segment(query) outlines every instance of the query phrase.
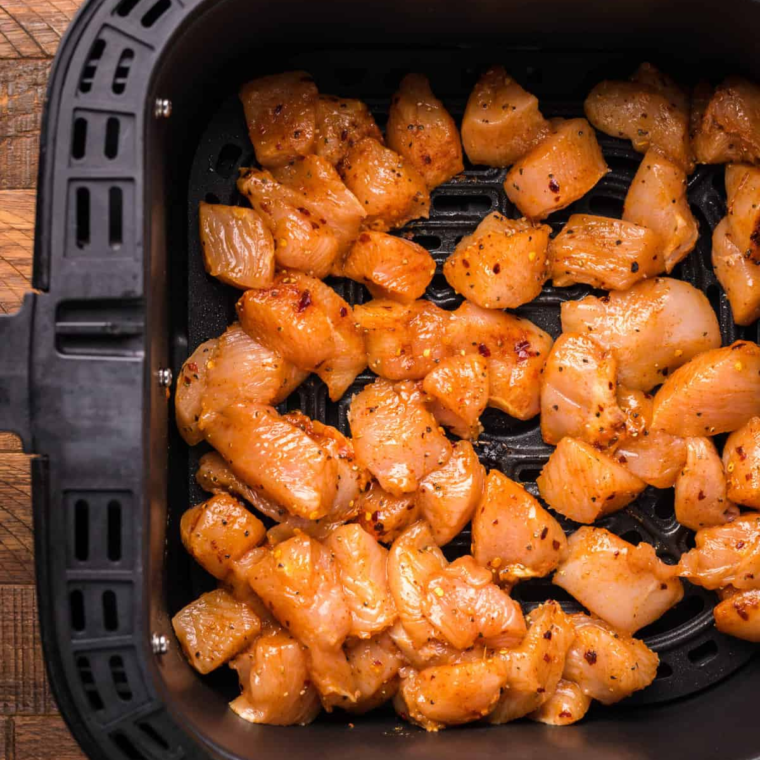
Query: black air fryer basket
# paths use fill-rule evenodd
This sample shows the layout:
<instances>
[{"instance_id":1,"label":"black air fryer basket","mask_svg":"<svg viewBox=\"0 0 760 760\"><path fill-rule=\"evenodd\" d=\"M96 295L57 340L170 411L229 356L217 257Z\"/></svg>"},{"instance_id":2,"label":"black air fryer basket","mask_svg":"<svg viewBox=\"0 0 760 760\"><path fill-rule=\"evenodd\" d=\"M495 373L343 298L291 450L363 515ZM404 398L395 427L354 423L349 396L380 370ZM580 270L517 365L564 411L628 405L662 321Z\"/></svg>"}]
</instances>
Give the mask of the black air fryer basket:
<instances>
[{"instance_id":1,"label":"black air fryer basket","mask_svg":"<svg viewBox=\"0 0 760 760\"><path fill-rule=\"evenodd\" d=\"M456 118L480 70L498 62L539 98L546 116L581 116L584 94L602 78L624 78L645 59L689 83L736 72L760 79L755 30L760 29L760 3L734 0L718 3L540 0L530 2L389 0L342 1L286 0L89 0L71 26L52 71L41 144L34 287L18 315L0 318L0 427L18 432L32 458L37 571L42 636L51 683L63 715L90 757L123 760L178 760L183 757L274 758L501 757L542 760L555 754L583 760L665 758L740 760L760 757L760 732L756 725L760 662L750 644L718 634L712 623L713 595L688 584L684 601L640 634L662 659L655 684L614 708L594 707L582 723L562 729L522 721L502 727L471 726L431 735L402 723L389 710L358 719L332 714L303 729L247 725L226 707L238 690L231 672L200 678L185 662L171 630L170 616L210 586L211 580L186 557L179 540L179 518L188 505L204 498L193 479L199 453L180 441L171 417L171 381L191 349L232 322L236 294L203 273L196 219L198 202L242 203L233 180L254 159L236 93L240 83L260 74L306 68L324 92L363 98L382 127L389 99L404 73L422 70ZM465 175L434 190L430 219L409 224L415 240L429 249L439 264L491 209L516 216L502 189L504 170L468 167ZM674 273L707 293L718 314L725 344L738 338L757 340L757 327L737 328L710 266L709 232L725 213L722 167L699 167L690 180L689 198L702 230L699 246ZM535 489L533 482L548 454L535 421L519 422L491 409L484 417L482 461ZM673 519L672 492L648 489L631 507L600 522L630 541L651 541L664 561L673 563L694 538ZM626 190L641 158L627 142L599 136L611 172L579 203L549 218L557 230L573 211L619 216ZM345 429L350 393L338 404L328 402L324 385L312 377L284 404ZM546 289L537 300L517 310L557 336L560 302L585 295L587 288ZM515 593L527 609L553 595L569 610L576 604L544 580L519 585ZM427 296L449 309L458 301L439 272ZM350 302L367 297L359 284L332 283ZM452 556L470 544L465 534L449 549Z\"/></svg>"}]
</instances>

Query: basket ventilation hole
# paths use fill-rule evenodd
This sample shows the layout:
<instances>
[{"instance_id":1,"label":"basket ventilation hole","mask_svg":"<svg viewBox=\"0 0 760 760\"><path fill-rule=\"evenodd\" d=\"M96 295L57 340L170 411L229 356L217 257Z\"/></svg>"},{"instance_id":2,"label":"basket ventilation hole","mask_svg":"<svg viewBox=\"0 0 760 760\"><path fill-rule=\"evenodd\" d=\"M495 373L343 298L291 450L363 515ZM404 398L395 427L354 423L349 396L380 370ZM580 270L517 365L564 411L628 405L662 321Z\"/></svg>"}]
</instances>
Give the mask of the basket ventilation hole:
<instances>
[{"instance_id":1,"label":"basket ventilation hole","mask_svg":"<svg viewBox=\"0 0 760 760\"><path fill-rule=\"evenodd\" d=\"M106 48L106 44L103 39L99 39L94 42L84 66L80 79L79 88L80 93L89 93L92 89L93 82L97 72L98 63L102 58Z\"/></svg>"},{"instance_id":2,"label":"basket ventilation hole","mask_svg":"<svg viewBox=\"0 0 760 760\"><path fill-rule=\"evenodd\" d=\"M86 622L85 618L84 599L82 591L77 588L71 592L69 597L71 625L72 629L78 632L84 631Z\"/></svg>"},{"instance_id":3,"label":"basket ventilation hole","mask_svg":"<svg viewBox=\"0 0 760 760\"><path fill-rule=\"evenodd\" d=\"M110 632L118 630L119 624L117 602L116 596L113 590L105 590L102 596L102 605L103 623L105 630Z\"/></svg>"},{"instance_id":4,"label":"basket ventilation hole","mask_svg":"<svg viewBox=\"0 0 760 760\"><path fill-rule=\"evenodd\" d=\"M588 202L589 211L593 214L607 217L618 218L622 218L623 206L623 200L600 194L596 194L591 197Z\"/></svg>"},{"instance_id":5,"label":"basket ventilation hole","mask_svg":"<svg viewBox=\"0 0 760 760\"><path fill-rule=\"evenodd\" d=\"M141 25L145 28L150 28L162 17L171 6L170 0L158 0L143 16L141 20Z\"/></svg>"},{"instance_id":6,"label":"basket ventilation hole","mask_svg":"<svg viewBox=\"0 0 760 760\"><path fill-rule=\"evenodd\" d=\"M116 9L116 14L121 17L125 17L128 16L141 0L123 0L119 4Z\"/></svg>"},{"instance_id":7,"label":"basket ventilation hole","mask_svg":"<svg viewBox=\"0 0 760 760\"><path fill-rule=\"evenodd\" d=\"M122 528L121 509L121 505L117 500L113 500L108 503L107 512L107 555L109 560L115 562L120 560L122 556L122 541L121 532Z\"/></svg>"},{"instance_id":8,"label":"basket ventilation hole","mask_svg":"<svg viewBox=\"0 0 760 760\"><path fill-rule=\"evenodd\" d=\"M695 648L688 652L688 660L699 667L705 665L715 657L718 653L718 646L714 640L708 640Z\"/></svg>"},{"instance_id":9,"label":"basket ventilation hole","mask_svg":"<svg viewBox=\"0 0 760 760\"><path fill-rule=\"evenodd\" d=\"M120 123L118 118L114 117L109 117L106 123L105 141L104 148L104 154L110 161L117 157L119 149L119 143Z\"/></svg>"},{"instance_id":10,"label":"basket ventilation hole","mask_svg":"<svg viewBox=\"0 0 760 760\"><path fill-rule=\"evenodd\" d=\"M128 680L123 659L120 655L114 655L109 658L109 667L113 682L115 692L122 701L131 701L133 696Z\"/></svg>"},{"instance_id":11,"label":"basket ventilation hole","mask_svg":"<svg viewBox=\"0 0 760 760\"><path fill-rule=\"evenodd\" d=\"M674 500L673 490L663 491L658 493L658 499L655 505L654 510L657 517L663 520L670 520L674 515Z\"/></svg>"},{"instance_id":12,"label":"basket ventilation hole","mask_svg":"<svg viewBox=\"0 0 760 760\"><path fill-rule=\"evenodd\" d=\"M660 661L657 669L656 676L656 680L664 680L670 678L673 674L673 669L671 665L664 661Z\"/></svg>"},{"instance_id":13,"label":"basket ventilation hole","mask_svg":"<svg viewBox=\"0 0 760 760\"><path fill-rule=\"evenodd\" d=\"M413 237L412 241L430 251L440 248L442 241L440 237L435 235L417 235Z\"/></svg>"},{"instance_id":14,"label":"basket ventilation hole","mask_svg":"<svg viewBox=\"0 0 760 760\"><path fill-rule=\"evenodd\" d=\"M338 83L349 86L353 85L357 85L364 80L366 73L366 69L352 68L339 68L334 71L334 76Z\"/></svg>"},{"instance_id":15,"label":"basket ventilation hole","mask_svg":"<svg viewBox=\"0 0 760 760\"><path fill-rule=\"evenodd\" d=\"M705 293L714 311L718 315L720 315L721 297L720 287L716 284L711 284L707 286Z\"/></svg>"},{"instance_id":16,"label":"basket ventilation hole","mask_svg":"<svg viewBox=\"0 0 760 760\"><path fill-rule=\"evenodd\" d=\"M213 193L207 193L204 199L206 203L213 204L219 204L220 200L218 196Z\"/></svg>"},{"instance_id":17,"label":"basket ventilation hole","mask_svg":"<svg viewBox=\"0 0 760 760\"><path fill-rule=\"evenodd\" d=\"M81 684L91 708L96 711L104 709L104 704L96 685L90 665L89 658L81 656L76 659L76 664L79 674Z\"/></svg>"},{"instance_id":18,"label":"basket ventilation hole","mask_svg":"<svg viewBox=\"0 0 760 760\"><path fill-rule=\"evenodd\" d=\"M108 214L109 220L109 243L111 248L116 249L120 248L122 241L123 215L123 194L121 188L112 186L109 190L109 210Z\"/></svg>"},{"instance_id":19,"label":"basket ventilation hole","mask_svg":"<svg viewBox=\"0 0 760 760\"><path fill-rule=\"evenodd\" d=\"M218 156L216 164L216 173L224 179L229 179L232 175L236 165L242 154L242 149L236 145L229 143L223 146Z\"/></svg>"},{"instance_id":20,"label":"basket ventilation hole","mask_svg":"<svg viewBox=\"0 0 760 760\"><path fill-rule=\"evenodd\" d=\"M490 211L493 205L492 199L488 195L476 194L469 195L463 194L456 194L452 195L438 195L433 200L434 209L438 211L449 212L455 211L473 213L484 213Z\"/></svg>"},{"instance_id":21,"label":"basket ventilation hole","mask_svg":"<svg viewBox=\"0 0 760 760\"><path fill-rule=\"evenodd\" d=\"M619 536L624 540L636 546L643 540L641 534L636 530L630 530Z\"/></svg>"},{"instance_id":22,"label":"basket ventilation hole","mask_svg":"<svg viewBox=\"0 0 760 760\"><path fill-rule=\"evenodd\" d=\"M153 726L146 722L142 722L138 724L138 728L159 747L163 750L170 750L170 744Z\"/></svg>"},{"instance_id":23,"label":"basket ventilation hole","mask_svg":"<svg viewBox=\"0 0 760 760\"><path fill-rule=\"evenodd\" d=\"M113 93L119 95L124 93L131 66L134 59L134 51L129 48L125 48L122 52L115 70L112 83L112 89Z\"/></svg>"},{"instance_id":24,"label":"basket ventilation hole","mask_svg":"<svg viewBox=\"0 0 760 760\"><path fill-rule=\"evenodd\" d=\"M72 157L76 160L80 160L84 157L86 152L87 132L87 120L82 117L77 117L74 122L72 138Z\"/></svg>"},{"instance_id":25,"label":"basket ventilation hole","mask_svg":"<svg viewBox=\"0 0 760 760\"><path fill-rule=\"evenodd\" d=\"M537 468L528 467L524 468L521 468L518 474L519 481L525 483L531 482L535 482L541 473L541 469Z\"/></svg>"},{"instance_id":26,"label":"basket ventilation hole","mask_svg":"<svg viewBox=\"0 0 760 760\"><path fill-rule=\"evenodd\" d=\"M111 737L114 743L122 753L129 760L147 760L146 755L140 751L126 735L120 732L116 732L111 735Z\"/></svg>"},{"instance_id":27,"label":"basket ventilation hole","mask_svg":"<svg viewBox=\"0 0 760 760\"><path fill-rule=\"evenodd\" d=\"M529 66L526 70L526 82L529 84L541 84L543 81L543 71L540 69L535 67Z\"/></svg>"},{"instance_id":28,"label":"basket ventilation hole","mask_svg":"<svg viewBox=\"0 0 760 760\"><path fill-rule=\"evenodd\" d=\"M76 189L75 212L76 238L77 247L82 248L86 247L90 241L90 192L88 188L84 187L80 187Z\"/></svg>"},{"instance_id":29,"label":"basket ventilation hole","mask_svg":"<svg viewBox=\"0 0 760 760\"><path fill-rule=\"evenodd\" d=\"M89 506L86 500L80 499L75 502L74 509L74 555L77 560L83 562L88 559L89 551Z\"/></svg>"}]
</instances>

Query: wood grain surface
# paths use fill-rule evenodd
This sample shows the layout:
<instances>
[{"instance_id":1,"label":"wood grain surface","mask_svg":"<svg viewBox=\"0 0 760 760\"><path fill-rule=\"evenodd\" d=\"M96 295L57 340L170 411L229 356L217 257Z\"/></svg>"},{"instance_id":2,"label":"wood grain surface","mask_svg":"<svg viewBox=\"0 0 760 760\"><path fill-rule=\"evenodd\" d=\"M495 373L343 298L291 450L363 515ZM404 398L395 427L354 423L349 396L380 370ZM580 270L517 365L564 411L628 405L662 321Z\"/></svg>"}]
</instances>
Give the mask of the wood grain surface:
<instances>
[{"instance_id":1,"label":"wood grain surface","mask_svg":"<svg viewBox=\"0 0 760 760\"><path fill-rule=\"evenodd\" d=\"M18 438L0 432L0 760L81 760L82 754L57 711L47 682L39 638L34 576L29 457L21 453ZM38 142L45 90L51 62L61 38L80 4L78 0L0 0L0 315L16 311L31 280Z\"/></svg>"}]
</instances>

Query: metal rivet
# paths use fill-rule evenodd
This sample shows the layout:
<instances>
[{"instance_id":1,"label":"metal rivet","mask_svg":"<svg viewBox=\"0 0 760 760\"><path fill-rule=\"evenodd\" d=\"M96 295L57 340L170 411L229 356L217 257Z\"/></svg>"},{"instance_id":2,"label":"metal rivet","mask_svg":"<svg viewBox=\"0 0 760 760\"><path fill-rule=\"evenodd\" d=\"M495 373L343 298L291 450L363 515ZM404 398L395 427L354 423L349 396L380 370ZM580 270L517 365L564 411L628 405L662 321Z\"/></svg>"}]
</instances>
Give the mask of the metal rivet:
<instances>
[{"instance_id":1,"label":"metal rivet","mask_svg":"<svg viewBox=\"0 0 760 760\"><path fill-rule=\"evenodd\" d=\"M167 653L169 646L168 640L166 636L153 633L151 637L151 648L153 653L157 655L162 655Z\"/></svg>"},{"instance_id":2,"label":"metal rivet","mask_svg":"<svg viewBox=\"0 0 760 760\"><path fill-rule=\"evenodd\" d=\"M158 382L161 387L170 387L173 379L173 375L171 369L167 368L162 368L158 370Z\"/></svg>"},{"instance_id":3,"label":"metal rivet","mask_svg":"<svg viewBox=\"0 0 760 760\"><path fill-rule=\"evenodd\" d=\"M157 98L155 102L154 111L154 116L157 118L167 118L171 115L172 109L172 104L169 99L161 98Z\"/></svg>"}]
</instances>

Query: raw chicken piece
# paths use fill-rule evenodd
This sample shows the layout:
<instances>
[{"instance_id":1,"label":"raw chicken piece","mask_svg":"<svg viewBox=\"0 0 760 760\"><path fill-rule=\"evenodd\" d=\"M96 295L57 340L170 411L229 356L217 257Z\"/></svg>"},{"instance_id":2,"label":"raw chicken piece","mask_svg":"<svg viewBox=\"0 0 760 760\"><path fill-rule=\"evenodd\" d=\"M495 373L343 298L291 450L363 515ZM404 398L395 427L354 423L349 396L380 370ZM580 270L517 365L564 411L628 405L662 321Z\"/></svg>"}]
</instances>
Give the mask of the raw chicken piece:
<instances>
[{"instance_id":1,"label":"raw chicken piece","mask_svg":"<svg viewBox=\"0 0 760 760\"><path fill-rule=\"evenodd\" d=\"M593 129L585 119L570 119L559 122L548 136L515 164L507 174L504 186L507 196L525 216L534 219L543 219L552 213L569 205L587 193L609 171L607 167Z\"/></svg>"},{"instance_id":2,"label":"raw chicken piece","mask_svg":"<svg viewBox=\"0 0 760 760\"><path fill-rule=\"evenodd\" d=\"M566 537L560 525L523 487L496 470L491 470L486 478L485 493L472 519L472 530L473 554L478 563L491 569L499 582L511 584L524 579L545 576L556 568L567 547Z\"/></svg>"},{"instance_id":3,"label":"raw chicken piece","mask_svg":"<svg viewBox=\"0 0 760 760\"><path fill-rule=\"evenodd\" d=\"M566 654L574 636L574 630L570 619L562 610L558 603L552 600L533 610L528 617L529 627L527 634L521 645L515 649L500 651L508 670L506 686L496 707L488 717L489 723L502 724L525 716L541 707L556 690L563 672Z\"/></svg>"},{"instance_id":4,"label":"raw chicken piece","mask_svg":"<svg viewBox=\"0 0 760 760\"><path fill-rule=\"evenodd\" d=\"M760 162L760 87L738 76L730 76L713 91L702 89L695 94L695 105L692 123L692 145L697 161L701 163L723 163L740 162L754 164Z\"/></svg>"},{"instance_id":5,"label":"raw chicken piece","mask_svg":"<svg viewBox=\"0 0 760 760\"><path fill-rule=\"evenodd\" d=\"M422 517L429 523L436 542L439 546L443 546L451 541L464 527L470 520L482 496L485 477L485 472L471 444L466 441L458 441L453 447L452 455L447 463L427 476L421 483L416 494L416 501Z\"/></svg>"},{"instance_id":6,"label":"raw chicken piece","mask_svg":"<svg viewBox=\"0 0 760 760\"><path fill-rule=\"evenodd\" d=\"M411 241L381 232L367 231L360 234L346 258L340 274L365 285L375 299L387 299L404 304L411 303L423 295L435 272L436 264L429 252L421 246Z\"/></svg>"},{"instance_id":7,"label":"raw chicken piece","mask_svg":"<svg viewBox=\"0 0 760 760\"><path fill-rule=\"evenodd\" d=\"M451 351L445 339L447 327L451 320L451 314L426 299L403 305L390 300L373 300L354 308L354 317L365 338L369 368L381 377L391 380L421 379L437 366L437 362L450 355Z\"/></svg>"},{"instance_id":8,"label":"raw chicken piece","mask_svg":"<svg viewBox=\"0 0 760 760\"><path fill-rule=\"evenodd\" d=\"M472 556L462 556L443 569L428 577L422 600L422 613L435 629L439 637L461 651L476 645L492 648L517 646L526 634L525 622L519 604L493 583L490 571L478 565Z\"/></svg>"},{"instance_id":9,"label":"raw chicken piece","mask_svg":"<svg viewBox=\"0 0 760 760\"><path fill-rule=\"evenodd\" d=\"M607 705L613 704L650 685L655 678L660 658L640 640L621 633L604 621L578 612L570 617L575 629L575 639L567 654L563 676L579 685L584 694Z\"/></svg>"},{"instance_id":10,"label":"raw chicken piece","mask_svg":"<svg viewBox=\"0 0 760 760\"><path fill-rule=\"evenodd\" d=\"M421 74L408 74L402 80L398 90L392 99L386 129L387 145L407 160L417 171L431 190L463 171L462 146L455 122L442 103L432 92L427 77Z\"/></svg>"},{"instance_id":11,"label":"raw chicken piece","mask_svg":"<svg viewBox=\"0 0 760 760\"><path fill-rule=\"evenodd\" d=\"M626 195L622 219L650 229L658 238L658 253L662 256L658 261L662 264L664 258L664 269L668 273L693 250L698 239L699 229L687 199L687 179L685 170L654 148L650 148L645 154Z\"/></svg>"},{"instance_id":12,"label":"raw chicken piece","mask_svg":"<svg viewBox=\"0 0 760 760\"><path fill-rule=\"evenodd\" d=\"M356 99L344 99L329 95L320 95L316 106L316 136L314 144L314 153L324 158L336 166L351 148L365 137L371 137L382 143L383 137L373 117L365 103Z\"/></svg>"},{"instance_id":13,"label":"raw chicken piece","mask_svg":"<svg viewBox=\"0 0 760 760\"><path fill-rule=\"evenodd\" d=\"M325 548L332 552L338 564L338 571L346 602L350 610L352 623L349 635L359 638L367 639L391 626L396 618L395 606L388 587L386 570L387 550L378 544L376 540L357 524L347 524L336 528L324 543Z\"/></svg>"},{"instance_id":14,"label":"raw chicken piece","mask_svg":"<svg viewBox=\"0 0 760 760\"><path fill-rule=\"evenodd\" d=\"M570 593L585 607L622 632L630 634L654 621L682 599L684 591L675 567L669 566L658 559L652 546L645 541L635 546L602 528L582 527L571 536L568 543L569 552L560 565L553 582ZM580 683L579 679L566 674L570 679Z\"/></svg>"},{"instance_id":15,"label":"raw chicken piece","mask_svg":"<svg viewBox=\"0 0 760 760\"><path fill-rule=\"evenodd\" d=\"M659 274L665 267L657 234L651 230L628 221L584 214L576 214L571 216L564 228L549 244L549 254L552 282L555 287L567 287L577 283L587 284L593 287L610 290L626 290L639 281Z\"/></svg>"},{"instance_id":16,"label":"raw chicken piece","mask_svg":"<svg viewBox=\"0 0 760 760\"><path fill-rule=\"evenodd\" d=\"M462 122L462 141L469 160L474 164L502 167L511 165L542 140L550 131L549 125L540 112L537 98L526 91L500 67L492 67L481 76L470 95Z\"/></svg>"},{"instance_id":17,"label":"raw chicken piece","mask_svg":"<svg viewBox=\"0 0 760 760\"><path fill-rule=\"evenodd\" d=\"M477 439L482 430L479 418L487 406L489 395L488 361L478 354L463 355L459 355L441 359L438 365L426 375L423 384L423 389L433 400L431 408L438 422L447 427L458 437L468 439Z\"/></svg>"},{"instance_id":18,"label":"raw chicken piece","mask_svg":"<svg viewBox=\"0 0 760 760\"><path fill-rule=\"evenodd\" d=\"M524 420L534 417L539 411L539 380L553 340L548 334L529 321L497 310L486 310L466 301L454 313L448 326L447 337L453 351L461 355L478 354L487 360L489 375L489 406L495 407L514 417Z\"/></svg>"},{"instance_id":19,"label":"raw chicken piece","mask_svg":"<svg viewBox=\"0 0 760 760\"><path fill-rule=\"evenodd\" d=\"M730 217L726 217L714 228L712 240L712 262L715 274L727 295L735 322L740 325L749 325L760 319L760 264L756 263L736 246L729 235L730 226L729 221Z\"/></svg>"},{"instance_id":20,"label":"raw chicken piece","mask_svg":"<svg viewBox=\"0 0 760 760\"><path fill-rule=\"evenodd\" d=\"M223 579L228 574L230 562L237 560L248 551L262 542L265 538L266 530L262 522L237 501L227 494L220 494L186 511L181 518L180 531L183 544L188 553L205 569L217 579Z\"/></svg>"},{"instance_id":21,"label":"raw chicken piece","mask_svg":"<svg viewBox=\"0 0 760 760\"><path fill-rule=\"evenodd\" d=\"M725 444L723 451L723 463L726 473L728 498L737 503L760 510L760 417L754 417L743 426L731 434Z\"/></svg>"},{"instance_id":22,"label":"raw chicken piece","mask_svg":"<svg viewBox=\"0 0 760 760\"><path fill-rule=\"evenodd\" d=\"M365 492L361 494L357 500L358 522L364 529L378 541L388 544L392 543L405 529L419 518L420 510L414 493L407 493L400 496L395 496L383 490L377 482L373 481Z\"/></svg>"},{"instance_id":23,"label":"raw chicken piece","mask_svg":"<svg viewBox=\"0 0 760 760\"><path fill-rule=\"evenodd\" d=\"M349 419L358 464L367 469L376 477L383 489L396 496L415 491L422 479L435 469L445 464L451 455L451 445L441 431L427 407L425 395L410 381L393 383L380 379L367 386L351 400Z\"/></svg>"},{"instance_id":24,"label":"raw chicken piece","mask_svg":"<svg viewBox=\"0 0 760 760\"><path fill-rule=\"evenodd\" d=\"M239 95L243 105L250 138L253 144L258 162L265 167L279 166L294 158L310 153L313 148L316 129L316 109L319 92L310 75L302 71L296 71L258 78L244 85L241 89Z\"/></svg>"},{"instance_id":25,"label":"raw chicken piece","mask_svg":"<svg viewBox=\"0 0 760 760\"><path fill-rule=\"evenodd\" d=\"M696 584L712 590L731 585L740 590L760 588L760 515L750 513L739 516L734 522L702 529L696 533L696 548L682 555L678 567L680 576Z\"/></svg>"},{"instance_id":26,"label":"raw chicken piece","mask_svg":"<svg viewBox=\"0 0 760 760\"><path fill-rule=\"evenodd\" d=\"M685 466L679 474L675 484L675 514L678 522L695 531L708 526L723 524L737 518L739 509L729 501L726 494L726 479L720 458L713 442L707 437L686 438L687 454Z\"/></svg>"},{"instance_id":27,"label":"raw chicken piece","mask_svg":"<svg viewBox=\"0 0 760 760\"><path fill-rule=\"evenodd\" d=\"M246 603L256 614L260 619L263 631L270 630L278 625L263 601L252 589L248 580L248 575L251 569L265 554L268 550L266 546L259 546L251 549L237 559L228 561L228 572L224 579L218 583L218 588L225 590L237 601Z\"/></svg>"},{"instance_id":28,"label":"raw chicken piece","mask_svg":"<svg viewBox=\"0 0 760 760\"><path fill-rule=\"evenodd\" d=\"M401 653L404 661L417 670L422 670L429 667L463 661L464 657L479 651L476 649L463 653L445 642L431 639L421 648L416 645L405 629L400 620L398 620L390 630L388 634Z\"/></svg>"},{"instance_id":29,"label":"raw chicken piece","mask_svg":"<svg viewBox=\"0 0 760 760\"><path fill-rule=\"evenodd\" d=\"M199 673L206 674L219 667L247 646L260 631L260 621L253 611L244 603L234 600L232 596L224 590L219 589L204 594L178 612L172 619L172 625L176 636L188 661Z\"/></svg>"},{"instance_id":30,"label":"raw chicken piece","mask_svg":"<svg viewBox=\"0 0 760 760\"><path fill-rule=\"evenodd\" d=\"M200 236L205 268L208 273L228 285L242 289L253 287L268 287L271 283L275 272L274 244L272 236L259 214L251 209L201 202L199 208Z\"/></svg>"},{"instance_id":31,"label":"raw chicken piece","mask_svg":"<svg viewBox=\"0 0 760 760\"><path fill-rule=\"evenodd\" d=\"M317 716L321 708L318 692L310 682L307 664L307 657L303 645L283 630L277 629L262 634L249 649L243 652L230 662L230 666L238 672L242 694L230 703L230 707L239 717L250 722L274 725L307 725Z\"/></svg>"},{"instance_id":32,"label":"raw chicken piece","mask_svg":"<svg viewBox=\"0 0 760 760\"><path fill-rule=\"evenodd\" d=\"M760 590L755 589L736 593L724 600L714 607L713 612L717 629L723 633L753 642L760 642Z\"/></svg>"},{"instance_id":33,"label":"raw chicken piece","mask_svg":"<svg viewBox=\"0 0 760 760\"><path fill-rule=\"evenodd\" d=\"M612 352L601 348L588 334L563 333L555 342L549 354L541 381L541 432L545 442L554 446L565 436L576 437L601 448L616 443L625 433L625 416L618 406L616 397L617 375L617 363Z\"/></svg>"},{"instance_id":34,"label":"raw chicken piece","mask_svg":"<svg viewBox=\"0 0 760 760\"><path fill-rule=\"evenodd\" d=\"M584 111L590 122L598 129L612 136L630 139L635 150L644 153L651 147L658 148L690 174L694 167L689 140L689 110L686 95L672 80L645 63L633 77L631 81L604 81L594 87L588 95L584 104Z\"/></svg>"},{"instance_id":35,"label":"raw chicken piece","mask_svg":"<svg viewBox=\"0 0 760 760\"><path fill-rule=\"evenodd\" d=\"M647 391L660 384L669 373L703 351L720 346L721 337L717 317L705 295L688 283L670 278L661 277L635 284L629 291L612 293L603 297L588 296L578 301L568 301L561 305L562 331L588 333L603 347L613 351L618 361L618 382L630 388Z\"/></svg>"},{"instance_id":36,"label":"raw chicken piece","mask_svg":"<svg viewBox=\"0 0 760 760\"><path fill-rule=\"evenodd\" d=\"M404 659L388 634L384 633L378 637L367 640L353 642L346 647L348 660L351 667L355 687L359 693L358 701L344 705L344 709L354 714L363 714L381 705L393 697L397 691L400 681L398 674L404 663Z\"/></svg>"},{"instance_id":37,"label":"raw chicken piece","mask_svg":"<svg viewBox=\"0 0 760 760\"><path fill-rule=\"evenodd\" d=\"M649 485L662 489L673 487L679 473L686 462L686 439L671 435L663 431L651 429L653 398L649 393L618 386L618 403L626 417L626 433L613 457L633 474Z\"/></svg>"},{"instance_id":38,"label":"raw chicken piece","mask_svg":"<svg viewBox=\"0 0 760 760\"><path fill-rule=\"evenodd\" d=\"M341 249L341 239L323 217L317 217L303 205L301 196L297 191L278 182L269 171L249 168L242 173L237 182L238 189L250 202L272 234L275 245L275 261L278 266L302 271L319 278L326 276L330 271Z\"/></svg>"},{"instance_id":39,"label":"raw chicken piece","mask_svg":"<svg viewBox=\"0 0 760 760\"><path fill-rule=\"evenodd\" d=\"M177 427L182 437L188 445L192 446L201 442L204 436L199 427L199 422L202 411L202 401L206 386L207 364L216 349L218 339L214 338L199 345L183 365L177 382L175 396L175 415Z\"/></svg>"},{"instance_id":40,"label":"raw chicken piece","mask_svg":"<svg viewBox=\"0 0 760 760\"><path fill-rule=\"evenodd\" d=\"M443 265L444 274L449 284L464 297L482 307L496 309L515 308L532 300L538 296L547 277L547 247L551 228L546 225L533 225L527 219L509 220L498 212L493 212L484 218L472 234L465 237L458 243L455 250Z\"/></svg>"},{"instance_id":41,"label":"raw chicken piece","mask_svg":"<svg viewBox=\"0 0 760 760\"><path fill-rule=\"evenodd\" d=\"M591 698L585 695L579 685L573 682L561 679L552 695L538 709L526 716L531 720L549 725L563 726L572 724L582 719L590 707Z\"/></svg>"},{"instance_id":42,"label":"raw chicken piece","mask_svg":"<svg viewBox=\"0 0 760 760\"><path fill-rule=\"evenodd\" d=\"M541 496L551 508L574 521L584 523L592 523L598 518L620 510L634 500L645 489L645 483L626 469L622 464L584 441L565 436L559 443L544 466L536 482Z\"/></svg>"},{"instance_id":43,"label":"raw chicken piece","mask_svg":"<svg viewBox=\"0 0 760 760\"><path fill-rule=\"evenodd\" d=\"M337 167L348 189L358 198L367 215L364 223L367 228L383 231L399 227L414 219L429 217L430 197L425 181L410 162L372 137L365 137L348 151Z\"/></svg>"},{"instance_id":44,"label":"raw chicken piece","mask_svg":"<svg viewBox=\"0 0 760 760\"><path fill-rule=\"evenodd\" d=\"M728 219L729 235L742 254L748 257L756 264L760 263L760 170L753 167L739 164L733 164L726 167L725 176L725 183L727 195Z\"/></svg>"},{"instance_id":45,"label":"raw chicken piece","mask_svg":"<svg viewBox=\"0 0 760 760\"><path fill-rule=\"evenodd\" d=\"M738 341L730 346L707 351L697 356L670 376L657 393L654 400L652 427L683 437L717 434L736 430L755 416L760 415L760 349L754 342Z\"/></svg>"},{"instance_id":46,"label":"raw chicken piece","mask_svg":"<svg viewBox=\"0 0 760 760\"><path fill-rule=\"evenodd\" d=\"M205 427L206 438L226 460L235 474L248 485L258 490L268 499L286 507L291 513L314 520L328 514L338 490L337 463L333 457L299 428L279 416L273 408L262 405L249 403L232 405L218 413Z\"/></svg>"}]
</instances>

